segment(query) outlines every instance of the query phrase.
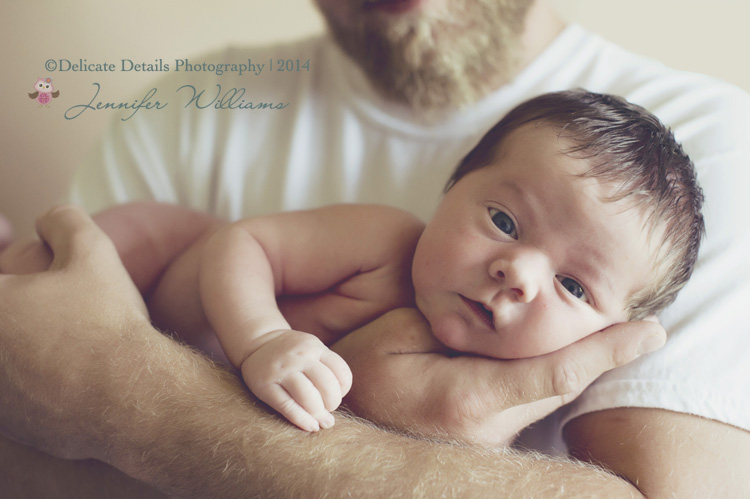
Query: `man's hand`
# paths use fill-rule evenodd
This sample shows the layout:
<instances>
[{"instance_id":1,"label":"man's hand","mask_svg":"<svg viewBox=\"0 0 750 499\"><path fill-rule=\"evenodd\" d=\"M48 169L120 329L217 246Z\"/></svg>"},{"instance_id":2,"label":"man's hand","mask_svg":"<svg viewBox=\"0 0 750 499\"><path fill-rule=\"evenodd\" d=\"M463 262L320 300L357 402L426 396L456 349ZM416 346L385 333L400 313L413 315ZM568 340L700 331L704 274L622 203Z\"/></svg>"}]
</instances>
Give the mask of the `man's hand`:
<instances>
[{"instance_id":1,"label":"man's hand","mask_svg":"<svg viewBox=\"0 0 750 499\"><path fill-rule=\"evenodd\" d=\"M665 331L655 322L621 324L590 336L556 352L533 358L514 360L500 360L466 355L452 356L434 339L424 318L416 309L398 309L340 340L334 347L353 368L355 384L345 402L359 415L385 425L422 434L442 436L491 445L507 443L523 428L572 400L603 372L630 362L642 354L660 347L666 339Z\"/></svg>"},{"instance_id":2,"label":"man's hand","mask_svg":"<svg viewBox=\"0 0 750 499\"><path fill-rule=\"evenodd\" d=\"M26 238L14 241L12 238L12 229L8 221L0 214L0 273L7 274L25 274L44 271L48 269L52 261L52 255L47 245L37 239L31 238Z\"/></svg>"},{"instance_id":3,"label":"man's hand","mask_svg":"<svg viewBox=\"0 0 750 499\"><path fill-rule=\"evenodd\" d=\"M306 431L317 431L321 428L328 429L334 425L334 419L330 412L336 409L352 385L352 375L348 365L340 356L329 349L315 336L307 333L291 330L273 331L256 340L264 342L242 364L241 368L243 379L254 394L284 416L291 422Z\"/></svg>"},{"instance_id":4,"label":"man's hand","mask_svg":"<svg viewBox=\"0 0 750 499\"><path fill-rule=\"evenodd\" d=\"M117 332L124 337L131 328L149 326L146 307L123 267L111 242L81 210L71 207L58 207L37 220L37 232L54 256L47 272L27 275L0 275L0 377L4 385L0 393L0 431L18 440L58 456L73 458L96 457L94 449L102 435L86 421L73 415L100 410L97 419L108 409L95 404L106 404L97 391L97 383L87 375L95 367L107 370L103 353L115 345L107 335Z\"/></svg>"},{"instance_id":5,"label":"man's hand","mask_svg":"<svg viewBox=\"0 0 750 499\"><path fill-rule=\"evenodd\" d=\"M53 255L46 244L36 239L29 238L14 241L7 246L0 254L0 273L7 274L26 274L40 272L48 269L52 262Z\"/></svg>"}]
</instances>

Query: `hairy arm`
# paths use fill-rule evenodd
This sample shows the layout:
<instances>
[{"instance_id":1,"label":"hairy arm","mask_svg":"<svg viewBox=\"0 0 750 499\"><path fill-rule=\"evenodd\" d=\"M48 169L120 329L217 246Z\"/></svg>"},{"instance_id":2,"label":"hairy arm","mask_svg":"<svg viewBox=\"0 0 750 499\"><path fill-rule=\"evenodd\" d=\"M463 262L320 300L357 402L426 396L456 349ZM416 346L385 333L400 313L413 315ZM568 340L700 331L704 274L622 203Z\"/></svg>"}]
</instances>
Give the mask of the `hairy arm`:
<instances>
[{"instance_id":1,"label":"hairy arm","mask_svg":"<svg viewBox=\"0 0 750 499\"><path fill-rule=\"evenodd\" d=\"M292 497L354 494L361 497L472 496L492 495L502 489L507 497L528 497L532 489L534 497L565 497L570 488L563 484L576 481L576 493L593 496L605 489L609 497L631 497L634 491L628 484L591 468L531 455L502 452L497 453L412 439L378 430L362 422L340 417L334 429L315 435L305 435L269 414L251 400L236 378L215 368L182 347L150 331L135 331L128 338L127 348L118 344L118 351L137 365L120 365L117 369L130 374L121 381L97 387L99 392L110 395L101 402L119 402L131 407L138 403L146 412L127 411L109 421L100 431L109 434L105 447L98 457L171 495L194 497L228 497L260 494L270 497ZM137 347L143 355L135 356L130 349ZM531 488L531 479L540 480Z\"/></svg>"}]
</instances>

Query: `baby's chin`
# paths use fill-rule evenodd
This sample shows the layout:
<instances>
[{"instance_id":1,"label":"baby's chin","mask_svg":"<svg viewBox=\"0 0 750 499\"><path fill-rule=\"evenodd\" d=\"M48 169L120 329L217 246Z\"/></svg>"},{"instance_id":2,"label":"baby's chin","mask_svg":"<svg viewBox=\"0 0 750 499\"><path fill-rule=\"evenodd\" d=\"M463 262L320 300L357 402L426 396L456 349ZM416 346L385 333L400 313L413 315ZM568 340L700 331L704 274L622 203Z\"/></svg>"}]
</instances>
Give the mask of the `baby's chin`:
<instances>
[{"instance_id":1,"label":"baby's chin","mask_svg":"<svg viewBox=\"0 0 750 499\"><path fill-rule=\"evenodd\" d=\"M457 352L464 353L470 353L468 349L470 346L467 340L466 325L460 318L454 317L426 317L430 325L434 337L442 344L446 347Z\"/></svg>"},{"instance_id":2,"label":"baby's chin","mask_svg":"<svg viewBox=\"0 0 750 499\"><path fill-rule=\"evenodd\" d=\"M467 354L473 354L500 359L512 359L501 338L485 331L475 331L462 317L453 317L443 317L433 320L429 320L433 334L438 341L448 348L458 353Z\"/></svg>"},{"instance_id":3,"label":"baby's chin","mask_svg":"<svg viewBox=\"0 0 750 499\"><path fill-rule=\"evenodd\" d=\"M462 317L453 317L442 317L431 320L428 318L435 338L446 347L458 353L469 354L474 354L501 360L513 360L533 357L549 353L559 349L549 345L533 345L523 341L519 342L519 335L512 331L501 330L495 333L473 330Z\"/></svg>"}]
</instances>

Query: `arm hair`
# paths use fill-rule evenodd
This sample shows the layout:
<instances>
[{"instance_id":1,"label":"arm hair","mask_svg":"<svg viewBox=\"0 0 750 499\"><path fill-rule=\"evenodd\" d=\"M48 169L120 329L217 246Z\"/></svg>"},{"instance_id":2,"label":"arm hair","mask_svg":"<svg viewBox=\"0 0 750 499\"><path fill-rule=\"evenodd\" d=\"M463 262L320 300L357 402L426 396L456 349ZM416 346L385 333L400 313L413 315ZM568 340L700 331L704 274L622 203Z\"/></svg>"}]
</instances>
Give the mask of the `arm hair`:
<instances>
[{"instance_id":1,"label":"arm hair","mask_svg":"<svg viewBox=\"0 0 750 499\"><path fill-rule=\"evenodd\" d=\"M416 438L384 431L351 417L338 414L335 428L308 435L268 412L252 398L237 377L176 342L151 330L148 334L126 335L111 359L127 365L118 365L109 390L124 409L103 408L107 426L101 431L105 450L101 458L128 474L176 497L256 497L342 496L351 493L361 497L495 496L500 489L505 497L586 497L594 497L606 490L609 497L641 497L637 490L622 480L589 465L506 449L490 450Z\"/></svg>"}]
</instances>

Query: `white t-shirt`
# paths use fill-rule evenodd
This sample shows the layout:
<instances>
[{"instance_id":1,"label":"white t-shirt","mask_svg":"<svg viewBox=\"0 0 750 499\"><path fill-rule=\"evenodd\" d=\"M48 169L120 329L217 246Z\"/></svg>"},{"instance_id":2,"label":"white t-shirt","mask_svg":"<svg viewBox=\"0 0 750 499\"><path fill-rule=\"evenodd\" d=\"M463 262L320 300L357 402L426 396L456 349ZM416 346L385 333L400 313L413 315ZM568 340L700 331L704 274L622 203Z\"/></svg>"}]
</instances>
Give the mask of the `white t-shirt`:
<instances>
[{"instance_id":1,"label":"white t-shirt","mask_svg":"<svg viewBox=\"0 0 750 499\"><path fill-rule=\"evenodd\" d=\"M399 206L428 219L438 201L443 186L458 161L503 114L522 101L544 92L578 87L620 95L650 110L671 127L696 165L704 193L707 234L693 278L661 319L671 336L665 349L604 375L574 403L538 426L536 432L551 430L558 438L562 422L584 413L613 407L654 407L695 414L750 430L750 328L747 309L750 304L750 225L743 217L750 214L750 197L743 191L750 186L750 97L745 91L705 76L672 70L653 60L632 54L575 25L567 27L551 45L511 83L465 111L452 113L436 123L417 122L407 109L382 100L370 87L365 77L327 37L267 48L233 48L204 57L199 62L265 64L259 74L172 71L156 85L155 99L169 104L162 109L141 109L128 121L116 121L76 176L72 199L92 211L130 200L153 199L179 203L231 219L258 214L344 202L373 202ZM239 109L251 102L271 104L284 109ZM219 93L212 105L200 110L190 98L204 90L197 103L204 107ZM227 109L214 109L222 95Z\"/></svg>"}]
</instances>

